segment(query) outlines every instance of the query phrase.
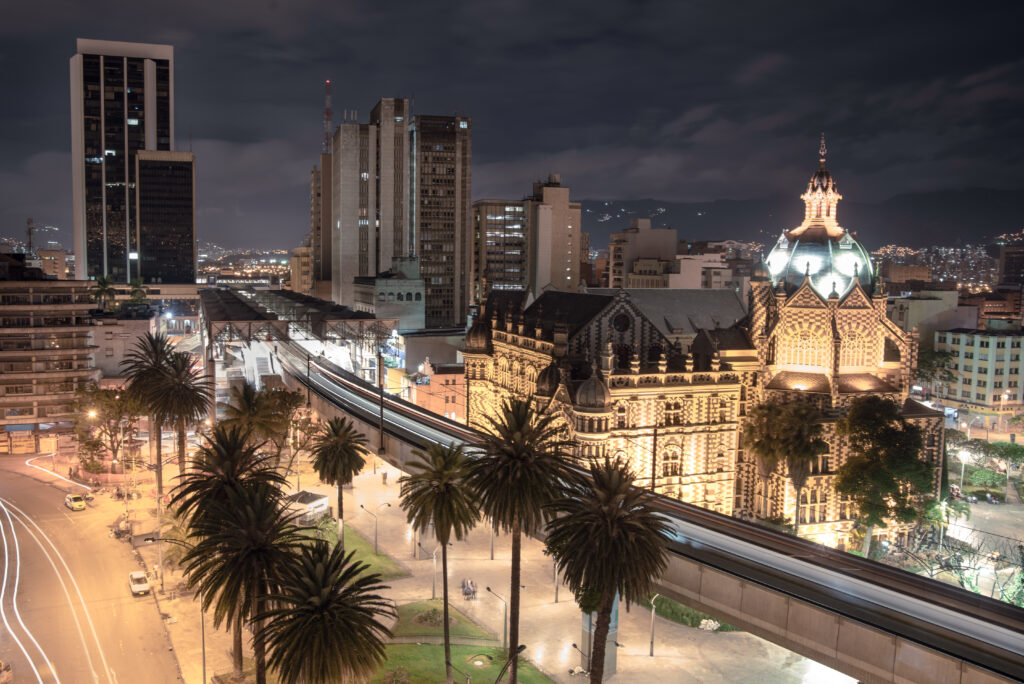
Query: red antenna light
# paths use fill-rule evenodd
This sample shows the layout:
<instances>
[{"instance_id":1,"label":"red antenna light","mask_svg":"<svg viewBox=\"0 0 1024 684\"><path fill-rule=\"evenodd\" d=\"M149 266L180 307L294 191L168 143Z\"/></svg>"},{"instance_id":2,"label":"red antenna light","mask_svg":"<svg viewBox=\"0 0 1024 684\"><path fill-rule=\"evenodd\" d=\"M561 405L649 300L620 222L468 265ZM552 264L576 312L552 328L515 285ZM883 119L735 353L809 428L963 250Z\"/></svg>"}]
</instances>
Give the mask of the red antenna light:
<instances>
[{"instance_id":1,"label":"red antenna light","mask_svg":"<svg viewBox=\"0 0 1024 684\"><path fill-rule=\"evenodd\" d=\"M325 82L325 104L323 126L324 124L324 135L322 149L322 154L330 154L332 150L331 121L333 113L331 107L331 82L328 78Z\"/></svg>"}]
</instances>

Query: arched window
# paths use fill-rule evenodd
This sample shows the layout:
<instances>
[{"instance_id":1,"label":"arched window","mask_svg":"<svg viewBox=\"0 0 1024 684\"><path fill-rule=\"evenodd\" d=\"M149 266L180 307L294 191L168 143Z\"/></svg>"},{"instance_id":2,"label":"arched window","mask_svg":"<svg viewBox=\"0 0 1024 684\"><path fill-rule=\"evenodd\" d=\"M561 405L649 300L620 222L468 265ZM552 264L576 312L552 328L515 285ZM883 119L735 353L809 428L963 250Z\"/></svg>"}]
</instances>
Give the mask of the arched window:
<instances>
[{"instance_id":1,"label":"arched window","mask_svg":"<svg viewBox=\"0 0 1024 684\"><path fill-rule=\"evenodd\" d=\"M671 447L662 454L662 477L677 477L681 475L681 454L678 447Z\"/></svg>"},{"instance_id":2,"label":"arched window","mask_svg":"<svg viewBox=\"0 0 1024 684\"><path fill-rule=\"evenodd\" d=\"M394 293L388 293L387 297L389 302L391 302L395 301L395 297Z\"/></svg>"},{"instance_id":3,"label":"arched window","mask_svg":"<svg viewBox=\"0 0 1024 684\"><path fill-rule=\"evenodd\" d=\"M617 410L617 428L626 428L626 408L623 406L619 406Z\"/></svg>"},{"instance_id":4,"label":"arched window","mask_svg":"<svg viewBox=\"0 0 1024 684\"><path fill-rule=\"evenodd\" d=\"M406 294L406 301L413 301L413 296L411 292L407 293Z\"/></svg>"},{"instance_id":5,"label":"arched window","mask_svg":"<svg viewBox=\"0 0 1024 684\"><path fill-rule=\"evenodd\" d=\"M415 301L421 301L421 293L417 292L416 294L415 292Z\"/></svg>"},{"instance_id":6,"label":"arched window","mask_svg":"<svg viewBox=\"0 0 1024 684\"><path fill-rule=\"evenodd\" d=\"M398 293L397 296L397 301L404 301L402 293Z\"/></svg>"}]
</instances>

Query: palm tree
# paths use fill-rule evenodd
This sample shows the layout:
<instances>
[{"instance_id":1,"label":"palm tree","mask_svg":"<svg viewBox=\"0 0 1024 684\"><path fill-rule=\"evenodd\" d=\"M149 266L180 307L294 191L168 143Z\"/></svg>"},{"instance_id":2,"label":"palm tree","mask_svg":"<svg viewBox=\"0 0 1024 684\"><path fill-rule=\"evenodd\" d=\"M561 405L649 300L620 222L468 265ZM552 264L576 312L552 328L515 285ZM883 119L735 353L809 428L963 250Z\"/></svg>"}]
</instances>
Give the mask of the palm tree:
<instances>
[{"instance_id":1,"label":"palm tree","mask_svg":"<svg viewBox=\"0 0 1024 684\"><path fill-rule=\"evenodd\" d=\"M518 653L521 562L521 536L539 532L548 516L546 506L558 498L564 483L574 480L575 476L569 467L568 449L572 444L563 438L554 414L537 412L531 400L512 399L504 401L499 417L487 416L486 432L483 438L483 453L471 462L467 482L479 500L482 511L490 519L495 530L510 533L512 542L511 581L509 604L509 656L512 661L509 682L517 682L517 659L512 656Z\"/></svg>"},{"instance_id":2,"label":"palm tree","mask_svg":"<svg viewBox=\"0 0 1024 684\"><path fill-rule=\"evenodd\" d=\"M466 484L468 463L461 445L430 444L426 451L415 450L413 454L421 460L409 463L410 474L399 479L402 499L401 506L407 513L407 520L422 533L432 524L442 555L444 641L447 683L452 684L449 620L449 600L447 558L447 546L451 538L462 541L479 519L480 515L472 492Z\"/></svg>"},{"instance_id":3,"label":"palm tree","mask_svg":"<svg viewBox=\"0 0 1024 684\"><path fill-rule=\"evenodd\" d=\"M668 522L648 507L649 493L633 485L637 475L622 461L605 458L603 462L590 462L590 482L572 484L566 488L565 495L546 507L554 515L548 525L547 545L567 583L576 593L593 592L599 596L590 667L590 684L601 684L603 677L605 650L613 605L617 593L629 603L647 598L653 592L653 582L667 567Z\"/></svg>"},{"instance_id":4,"label":"palm tree","mask_svg":"<svg viewBox=\"0 0 1024 684\"><path fill-rule=\"evenodd\" d=\"M186 467L186 438L188 425L198 420L208 412L213 396L213 384L189 354L181 352L172 352L167 361L154 389L153 404L158 412L176 424L178 441L178 461L181 468Z\"/></svg>"},{"instance_id":5,"label":"palm tree","mask_svg":"<svg viewBox=\"0 0 1024 684\"><path fill-rule=\"evenodd\" d=\"M344 549L344 525L343 486L348 485L365 465L365 457L368 453L365 436L358 432L351 421L345 417L333 417L327 423L322 425L312 443L311 452L313 459L313 466L323 483L337 486L338 524L339 545Z\"/></svg>"},{"instance_id":6,"label":"palm tree","mask_svg":"<svg viewBox=\"0 0 1024 684\"><path fill-rule=\"evenodd\" d=\"M276 413L270 394L264 391L257 390L255 386L245 381L241 386L232 388L229 404L225 406L225 417L221 422L230 426L236 426L249 432L253 438L265 441L270 439L278 430L280 418Z\"/></svg>"},{"instance_id":7,"label":"palm tree","mask_svg":"<svg viewBox=\"0 0 1024 684\"><path fill-rule=\"evenodd\" d=\"M107 303L114 302L117 292L113 285L113 281L107 276L98 276L94 282L91 293L93 297L100 305L102 311L105 311Z\"/></svg>"},{"instance_id":8,"label":"palm tree","mask_svg":"<svg viewBox=\"0 0 1024 684\"><path fill-rule=\"evenodd\" d=\"M253 647L256 664L256 684L266 684L266 651L261 616L267 607L267 598L278 585L280 573L295 560L300 548L310 542L293 523L295 517L281 506L280 491L274 487L261 484L256 486L234 486L227 488L219 501L212 502L207 515L193 516L191 532L196 544L185 553L182 563L189 587L198 591L204 612L213 606L215 625L238 618L249 618L253 623Z\"/></svg>"},{"instance_id":9,"label":"palm tree","mask_svg":"<svg viewBox=\"0 0 1024 684\"><path fill-rule=\"evenodd\" d=\"M121 364L129 381L128 389L138 397L150 415L150 444L155 446L155 469L158 497L163 497L162 440L162 433L165 416L159 413L155 407L160 394L159 388L165 368L172 353L172 348L166 336L162 334L147 333L138 339Z\"/></svg>"},{"instance_id":10,"label":"palm tree","mask_svg":"<svg viewBox=\"0 0 1024 684\"><path fill-rule=\"evenodd\" d=\"M144 286L142 278L135 278L130 281L130 301L133 303L145 303L147 299L147 291Z\"/></svg>"},{"instance_id":11,"label":"palm tree","mask_svg":"<svg viewBox=\"0 0 1024 684\"><path fill-rule=\"evenodd\" d=\"M770 401L755 406L749 410L747 421L743 424L743 441L745 446L755 457L759 477L763 486L762 509L757 513L762 517L768 517L768 484L770 476L777 466L781 457L779 449L781 438L776 419L781 406L776 402Z\"/></svg>"},{"instance_id":12,"label":"palm tree","mask_svg":"<svg viewBox=\"0 0 1024 684\"><path fill-rule=\"evenodd\" d=\"M176 517L188 519L188 537L196 534L191 521L217 518L218 507L231 490L242 488L261 488L270 493L279 495L281 486L286 483L284 477L272 467L270 460L259 453L257 446L253 445L248 432L236 428L218 425L203 447L194 456L187 471L179 475L179 483L173 491L171 505L176 510ZM233 633L233 664L236 677L241 677L243 665L242 656L242 613L234 615L215 615L215 625L219 626L225 617L231 622Z\"/></svg>"},{"instance_id":13,"label":"palm tree","mask_svg":"<svg viewBox=\"0 0 1024 684\"><path fill-rule=\"evenodd\" d=\"M374 673L384 659L385 645L392 633L379 620L396 615L391 604L378 593L389 587L379 584L380 574L365 572L369 566L352 560L352 552L346 557L340 547L319 541L299 549L298 557L282 569L277 592L268 597L274 608L257 615L257 621L264 623L263 632L269 654L268 663L284 684L325 684L353 679L365 680Z\"/></svg>"},{"instance_id":14,"label":"palm tree","mask_svg":"<svg viewBox=\"0 0 1024 684\"><path fill-rule=\"evenodd\" d=\"M802 402L793 402L785 405L775 419L781 436L779 449L787 468L788 474L796 492L796 511L794 515L794 533L798 536L799 532L801 496L811 472L812 467L819 457L829 451L829 445L821 436L823 432L821 412L813 406Z\"/></svg>"}]
</instances>

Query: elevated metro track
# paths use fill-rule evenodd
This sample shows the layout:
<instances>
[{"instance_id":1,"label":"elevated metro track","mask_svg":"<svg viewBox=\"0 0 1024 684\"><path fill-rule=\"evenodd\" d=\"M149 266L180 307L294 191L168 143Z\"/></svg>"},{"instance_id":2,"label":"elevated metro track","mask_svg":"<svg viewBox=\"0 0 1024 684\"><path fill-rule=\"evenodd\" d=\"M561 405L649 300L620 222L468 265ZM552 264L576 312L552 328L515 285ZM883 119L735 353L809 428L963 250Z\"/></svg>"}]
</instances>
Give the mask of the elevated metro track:
<instances>
[{"instance_id":1,"label":"elevated metro track","mask_svg":"<svg viewBox=\"0 0 1024 684\"><path fill-rule=\"evenodd\" d=\"M670 548L672 562L661 582L663 593L700 606L761 636L866 681L987 683L1024 680L1024 610L1019 608L933 580L841 552L672 499L655 496L654 507L670 519L674 532ZM311 359L307 378L307 354L294 343L282 343L279 353L284 369L319 398L371 427L379 424L379 389L325 360ZM386 436L414 448L425 448L430 442L478 444L480 433L394 397L386 396L384 416ZM802 629L800 615L808 616Z\"/></svg>"}]
</instances>

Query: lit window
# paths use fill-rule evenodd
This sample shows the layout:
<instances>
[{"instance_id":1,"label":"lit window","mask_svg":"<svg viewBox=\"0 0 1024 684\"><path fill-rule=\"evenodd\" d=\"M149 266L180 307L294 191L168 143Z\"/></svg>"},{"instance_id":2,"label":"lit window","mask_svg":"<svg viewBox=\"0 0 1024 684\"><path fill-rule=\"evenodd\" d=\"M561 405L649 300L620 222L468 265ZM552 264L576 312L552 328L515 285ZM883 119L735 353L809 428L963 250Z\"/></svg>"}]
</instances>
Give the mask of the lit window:
<instances>
[{"instance_id":1,"label":"lit window","mask_svg":"<svg viewBox=\"0 0 1024 684\"><path fill-rule=\"evenodd\" d=\"M131 126L138 126L139 124L139 119L137 118L128 118L127 120L127 124Z\"/></svg>"},{"instance_id":2,"label":"lit window","mask_svg":"<svg viewBox=\"0 0 1024 684\"><path fill-rule=\"evenodd\" d=\"M466 121L460 121L459 124L460 129L468 129L468 122Z\"/></svg>"}]
</instances>

